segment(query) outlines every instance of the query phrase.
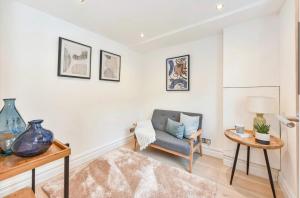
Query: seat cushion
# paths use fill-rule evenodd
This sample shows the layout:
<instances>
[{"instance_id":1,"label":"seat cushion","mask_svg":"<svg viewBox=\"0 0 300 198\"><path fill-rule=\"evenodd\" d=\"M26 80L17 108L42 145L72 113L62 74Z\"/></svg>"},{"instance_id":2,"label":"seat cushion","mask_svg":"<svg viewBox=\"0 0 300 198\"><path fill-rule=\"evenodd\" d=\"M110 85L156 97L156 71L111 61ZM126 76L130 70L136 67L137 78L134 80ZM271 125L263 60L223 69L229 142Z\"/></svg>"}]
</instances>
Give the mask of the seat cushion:
<instances>
[{"instance_id":1,"label":"seat cushion","mask_svg":"<svg viewBox=\"0 0 300 198\"><path fill-rule=\"evenodd\" d=\"M164 131L159 130L155 130L156 136L156 140L153 144L160 146L167 149L181 153L185 155L189 155L190 151L190 147L188 141L188 139L182 139L182 140L175 137ZM196 144L197 142L193 143Z\"/></svg>"}]
</instances>

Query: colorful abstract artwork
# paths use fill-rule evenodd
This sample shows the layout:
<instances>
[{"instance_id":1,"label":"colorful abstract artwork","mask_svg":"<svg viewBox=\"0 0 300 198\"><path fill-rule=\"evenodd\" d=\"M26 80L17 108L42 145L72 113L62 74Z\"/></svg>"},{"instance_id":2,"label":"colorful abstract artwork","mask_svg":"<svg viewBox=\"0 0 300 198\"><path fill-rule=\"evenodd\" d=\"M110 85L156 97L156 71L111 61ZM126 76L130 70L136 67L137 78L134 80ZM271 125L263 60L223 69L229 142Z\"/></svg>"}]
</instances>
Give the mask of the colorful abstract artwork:
<instances>
[{"instance_id":1,"label":"colorful abstract artwork","mask_svg":"<svg viewBox=\"0 0 300 198\"><path fill-rule=\"evenodd\" d=\"M185 55L183 56L168 58L166 61L167 72L166 81L166 90L169 91L189 91L189 75L190 65L189 61L190 57L189 55Z\"/></svg>"},{"instance_id":2,"label":"colorful abstract artwork","mask_svg":"<svg viewBox=\"0 0 300 198\"><path fill-rule=\"evenodd\" d=\"M117 81L119 82L120 80L121 62L121 56L116 54L111 53L103 50L101 50L100 53L100 80Z\"/></svg>"},{"instance_id":3,"label":"colorful abstract artwork","mask_svg":"<svg viewBox=\"0 0 300 198\"><path fill-rule=\"evenodd\" d=\"M59 55L58 68L58 76L69 77L90 79L91 75L91 51L92 51L91 47L83 44L79 43L66 39L60 37L59 40L59 52L58 57Z\"/></svg>"}]
</instances>

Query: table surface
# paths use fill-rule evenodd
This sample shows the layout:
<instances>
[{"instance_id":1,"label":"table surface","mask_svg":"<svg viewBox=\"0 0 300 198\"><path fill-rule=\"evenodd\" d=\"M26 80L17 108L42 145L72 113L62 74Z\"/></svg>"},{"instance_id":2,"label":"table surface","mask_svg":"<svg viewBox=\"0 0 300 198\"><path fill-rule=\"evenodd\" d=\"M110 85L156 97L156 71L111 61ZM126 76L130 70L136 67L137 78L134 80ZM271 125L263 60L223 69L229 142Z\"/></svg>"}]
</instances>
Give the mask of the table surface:
<instances>
[{"instance_id":1,"label":"table surface","mask_svg":"<svg viewBox=\"0 0 300 198\"><path fill-rule=\"evenodd\" d=\"M284 142L279 138L271 135L270 140L270 144L268 145L261 144L256 142L255 139L255 137L253 135L253 131L251 130L245 130L245 133L252 134L252 137L248 138L242 138L233 132L236 129L229 129L224 132L224 135L228 138L233 141L241 144L244 145L256 148L265 149L279 149L284 146Z\"/></svg>"},{"instance_id":2,"label":"table surface","mask_svg":"<svg viewBox=\"0 0 300 198\"><path fill-rule=\"evenodd\" d=\"M15 155L6 156L6 157L1 156L0 159L0 181L1 181L19 174L33 169L48 163L65 157L70 155L71 154L71 150L69 147L57 140L54 140L53 144L50 147L46 152L40 155L32 157L19 157Z\"/></svg>"}]
</instances>

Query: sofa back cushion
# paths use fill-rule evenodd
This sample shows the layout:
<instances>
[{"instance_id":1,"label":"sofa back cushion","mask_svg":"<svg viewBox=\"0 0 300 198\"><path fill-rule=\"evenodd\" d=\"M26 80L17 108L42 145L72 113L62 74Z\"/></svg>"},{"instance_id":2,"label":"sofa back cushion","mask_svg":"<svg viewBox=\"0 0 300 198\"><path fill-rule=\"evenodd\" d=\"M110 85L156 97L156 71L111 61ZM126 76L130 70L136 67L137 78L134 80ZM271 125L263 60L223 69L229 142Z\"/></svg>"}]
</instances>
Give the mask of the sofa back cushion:
<instances>
[{"instance_id":1,"label":"sofa back cushion","mask_svg":"<svg viewBox=\"0 0 300 198\"><path fill-rule=\"evenodd\" d=\"M172 135L180 139L183 139L184 134L185 130L185 126L181 123L171 120L173 119L168 118L166 128L166 132L167 132Z\"/></svg>"},{"instance_id":2,"label":"sofa back cushion","mask_svg":"<svg viewBox=\"0 0 300 198\"><path fill-rule=\"evenodd\" d=\"M168 118L178 122L180 121L180 113L183 113L190 116L199 116L199 124L198 129L201 129L202 127L202 120L203 116L202 114L185 112L174 111L166 110L155 109L152 116L152 119L151 119L154 129L162 131L165 131Z\"/></svg>"},{"instance_id":3,"label":"sofa back cushion","mask_svg":"<svg viewBox=\"0 0 300 198\"><path fill-rule=\"evenodd\" d=\"M183 113L181 113L180 116L180 123L182 123L183 124L185 128L184 133L184 137L189 139L193 133L197 132L199 124L199 116L190 116Z\"/></svg>"}]
</instances>

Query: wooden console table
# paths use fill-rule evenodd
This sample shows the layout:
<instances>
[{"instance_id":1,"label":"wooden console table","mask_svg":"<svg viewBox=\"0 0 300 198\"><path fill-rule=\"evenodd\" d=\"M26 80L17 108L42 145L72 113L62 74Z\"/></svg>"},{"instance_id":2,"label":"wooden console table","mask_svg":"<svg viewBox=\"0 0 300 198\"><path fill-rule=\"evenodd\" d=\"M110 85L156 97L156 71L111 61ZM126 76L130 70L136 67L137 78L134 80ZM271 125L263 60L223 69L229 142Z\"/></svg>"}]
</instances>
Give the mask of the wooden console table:
<instances>
[{"instance_id":1,"label":"wooden console table","mask_svg":"<svg viewBox=\"0 0 300 198\"><path fill-rule=\"evenodd\" d=\"M231 176L230 185L232 185L233 178L236 167L240 146L241 144L247 146L247 176L249 172L250 148L251 147L259 149L263 149L264 154L268 172L270 184L272 189L273 197L276 198L276 195L270 166L268 157L267 150L272 149L279 149L283 147L284 145L283 141L281 139L271 135L270 141L269 145L260 144L255 141L255 137L246 138L242 138L230 131L235 129L229 129L225 131L224 135L229 139L237 143L237 147L233 166ZM250 130L246 130L245 133L253 134L254 133Z\"/></svg>"},{"instance_id":2,"label":"wooden console table","mask_svg":"<svg viewBox=\"0 0 300 198\"><path fill-rule=\"evenodd\" d=\"M40 155L32 157L19 157L15 155L12 155L4 157L0 156L0 181L4 180L25 172L31 170L32 172L32 184L31 188L25 188L18 191L12 194L7 196L6 198L17 197L24 197L25 194L28 197L34 197L35 187L35 168L39 167L46 164L62 158L64 158L64 197L67 198L69 197L69 156L71 153L71 149L69 148L69 144L64 144L57 140L56 139L48 150L48 151Z\"/></svg>"}]
</instances>

